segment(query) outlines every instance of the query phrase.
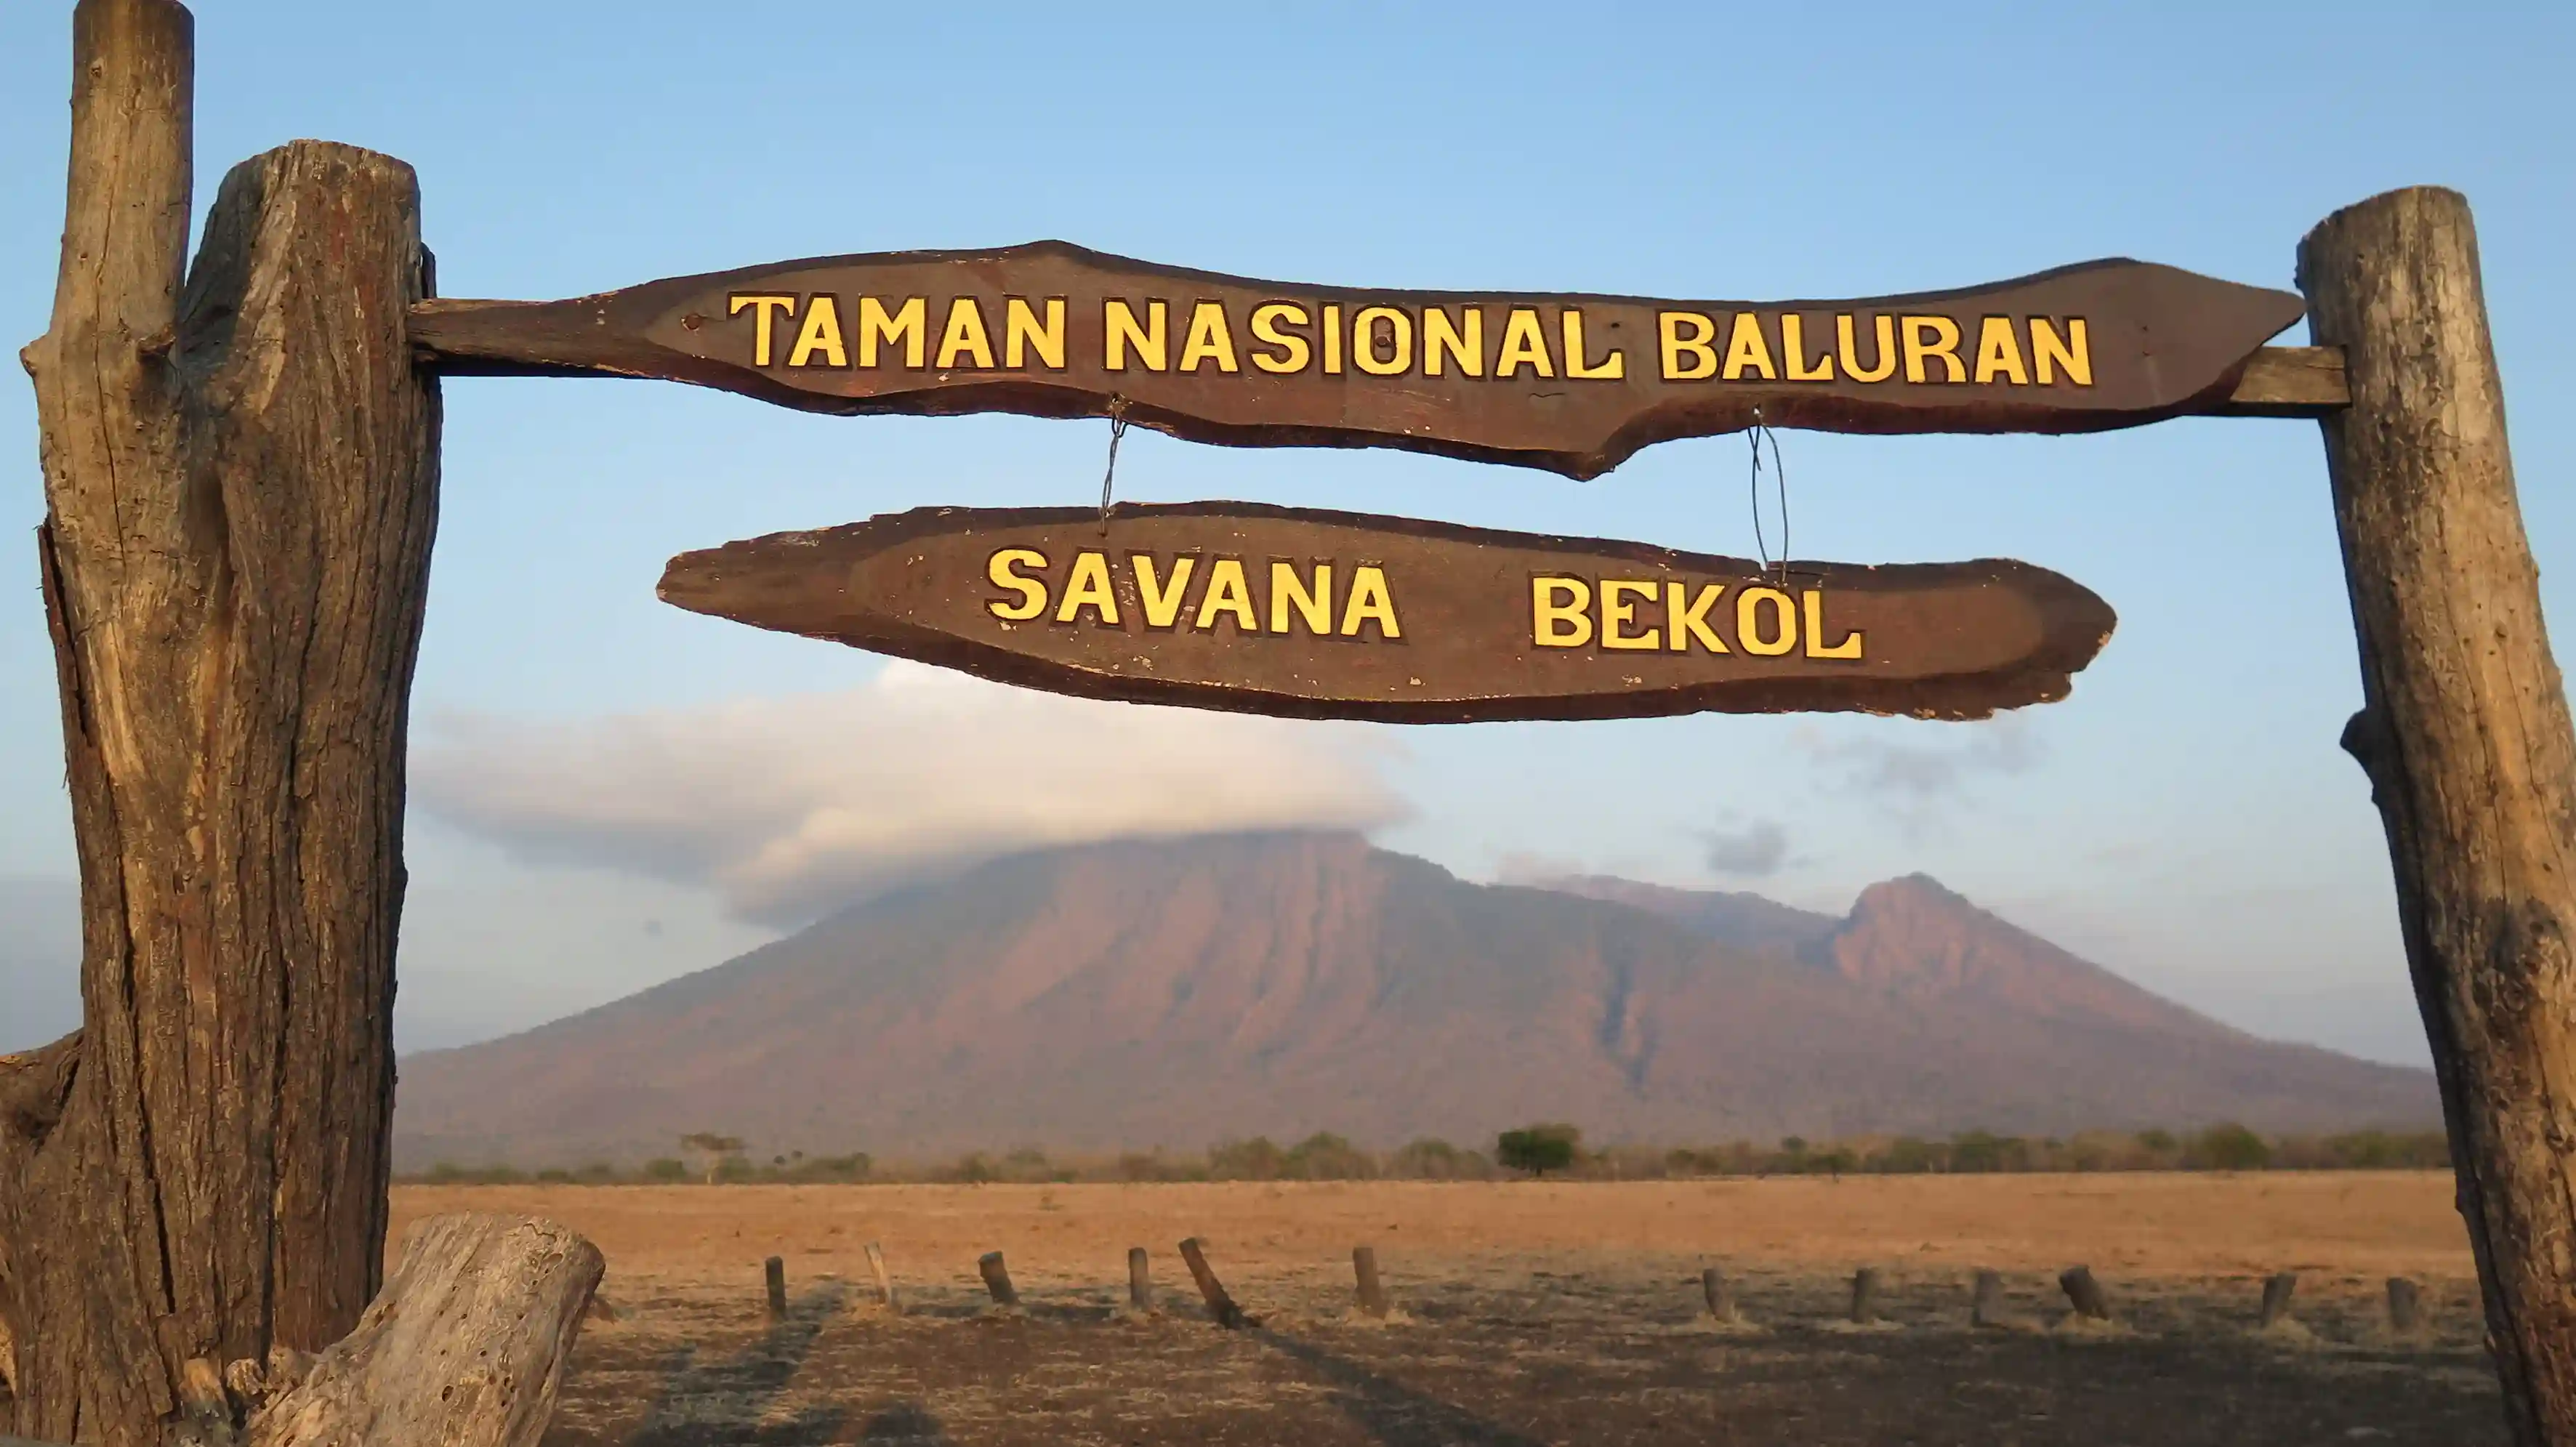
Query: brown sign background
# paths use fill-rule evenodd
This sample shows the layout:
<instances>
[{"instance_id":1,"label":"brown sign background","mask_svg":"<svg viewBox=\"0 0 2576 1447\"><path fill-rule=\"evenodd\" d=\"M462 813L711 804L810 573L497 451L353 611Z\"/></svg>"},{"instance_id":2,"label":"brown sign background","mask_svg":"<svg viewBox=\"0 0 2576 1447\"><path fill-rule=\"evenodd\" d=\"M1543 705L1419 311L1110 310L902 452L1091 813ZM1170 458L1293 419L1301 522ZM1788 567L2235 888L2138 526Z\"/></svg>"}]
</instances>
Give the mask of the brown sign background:
<instances>
[{"instance_id":1,"label":"brown sign background","mask_svg":"<svg viewBox=\"0 0 2576 1447\"><path fill-rule=\"evenodd\" d=\"M779 534L674 557L659 596L685 609L951 667L1004 681L1073 695L1301 717L1420 723L1826 710L1965 719L2064 696L2116 625L2107 603L2063 575L2010 560L1877 567L1793 561L1784 580L1750 561L1606 540L1557 537L1346 513L1221 502L1119 507L1104 532L1096 510L926 508L823 531Z\"/></svg>"},{"instance_id":2,"label":"brown sign background","mask_svg":"<svg viewBox=\"0 0 2576 1447\"><path fill-rule=\"evenodd\" d=\"M2303 314L2301 298L2132 260L2096 261L1980 288L1853 301L1661 301L1634 297L1336 289L1161 267L1053 241L991 251L923 251L824 258L662 281L561 303L431 300L413 310L411 340L441 370L461 374L622 375L694 382L809 410L844 413L1098 415L1121 398L1136 422L1197 441L1239 445L1379 445L1596 476L1653 441L1741 430L1752 422L1847 432L2083 432L2224 408L2254 353Z\"/></svg>"}]
</instances>

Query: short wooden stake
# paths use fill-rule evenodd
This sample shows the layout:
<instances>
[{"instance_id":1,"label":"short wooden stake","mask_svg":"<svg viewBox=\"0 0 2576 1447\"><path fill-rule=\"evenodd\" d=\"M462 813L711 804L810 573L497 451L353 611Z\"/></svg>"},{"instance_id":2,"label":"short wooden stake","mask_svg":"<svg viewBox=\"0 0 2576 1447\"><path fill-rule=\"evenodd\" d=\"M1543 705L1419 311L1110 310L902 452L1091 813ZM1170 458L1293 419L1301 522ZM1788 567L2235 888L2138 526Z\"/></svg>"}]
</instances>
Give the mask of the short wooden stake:
<instances>
[{"instance_id":1,"label":"short wooden stake","mask_svg":"<svg viewBox=\"0 0 2576 1447\"><path fill-rule=\"evenodd\" d=\"M980 1256L978 1264L980 1273L994 1302L1005 1307L1018 1306L1018 1298L1007 1271L1003 1252L995 1251Z\"/></svg>"},{"instance_id":2,"label":"short wooden stake","mask_svg":"<svg viewBox=\"0 0 2576 1447\"><path fill-rule=\"evenodd\" d=\"M1733 1325L1741 1320L1734 1293L1733 1285L1719 1268L1709 1267L1703 1270L1701 1278L1704 1299L1711 1318L1722 1324Z\"/></svg>"},{"instance_id":3,"label":"short wooden stake","mask_svg":"<svg viewBox=\"0 0 2576 1447\"><path fill-rule=\"evenodd\" d=\"M2111 1319L2106 1296L2087 1266L2079 1265L2062 1272L2058 1281L2078 1316L2087 1320L2107 1322Z\"/></svg>"},{"instance_id":4,"label":"short wooden stake","mask_svg":"<svg viewBox=\"0 0 2576 1447\"><path fill-rule=\"evenodd\" d=\"M1362 1312L1373 1317L1385 1317L1388 1305L1379 1275L1373 1247L1363 1245L1354 1248L1352 1256L1355 1273L1357 1305Z\"/></svg>"},{"instance_id":5,"label":"short wooden stake","mask_svg":"<svg viewBox=\"0 0 2576 1447\"><path fill-rule=\"evenodd\" d=\"M2416 1331L2420 1323L2420 1289L2417 1283L2403 1277L2391 1277L2386 1284L2387 1315L2389 1328L2393 1334L2406 1335Z\"/></svg>"},{"instance_id":6,"label":"short wooden stake","mask_svg":"<svg viewBox=\"0 0 2576 1447\"><path fill-rule=\"evenodd\" d=\"M784 1318L787 1314L787 1299L782 1257L773 1256L766 1259L764 1267L768 1313L774 1319Z\"/></svg>"},{"instance_id":7,"label":"short wooden stake","mask_svg":"<svg viewBox=\"0 0 2576 1447\"><path fill-rule=\"evenodd\" d=\"M1868 1325L1877 1322L1876 1298L1880 1280L1880 1272L1874 1267L1863 1267L1856 1271L1852 1281L1849 1314L1849 1320L1855 1325Z\"/></svg>"},{"instance_id":8,"label":"short wooden stake","mask_svg":"<svg viewBox=\"0 0 2576 1447\"><path fill-rule=\"evenodd\" d=\"M1200 1241L1193 1236L1179 1243L1179 1250L1205 1302L1212 1319L1225 1329L1237 1329L1247 1324L1247 1317L1227 1293L1207 1261Z\"/></svg>"},{"instance_id":9,"label":"short wooden stake","mask_svg":"<svg viewBox=\"0 0 2576 1447\"><path fill-rule=\"evenodd\" d=\"M1152 1310L1152 1294L1149 1266L1149 1256L1145 1247L1130 1247L1128 1254L1128 1282L1131 1308L1141 1312Z\"/></svg>"},{"instance_id":10,"label":"short wooden stake","mask_svg":"<svg viewBox=\"0 0 2576 1447\"><path fill-rule=\"evenodd\" d=\"M881 1305L889 1312L898 1312L899 1308L896 1296L884 1258L880 1243L870 1241L864 1249L877 1289Z\"/></svg>"},{"instance_id":11,"label":"short wooden stake","mask_svg":"<svg viewBox=\"0 0 2576 1447\"><path fill-rule=\"evenodd\" d=\"M2269 1277L2264 1283L2258 1324L2261 1329L2269 1329L2288 1316L2290 1303L2298 1281L2296 1272L2282 1272Z\"/></svg>"},{"instance_id":12,"label":"short wooden stake","mask_svg":"<svg viewBox=\"0 0 2576 1447\"><path fill-rule=\"evenodd\" d=\"M1971 1310L1971 1326L1979 1328L1999 1327L2006 1324L2003 1300L2003 1280L1999 1271L1981 1268L1975 1273Z\"/></svg>"}]
</instances>

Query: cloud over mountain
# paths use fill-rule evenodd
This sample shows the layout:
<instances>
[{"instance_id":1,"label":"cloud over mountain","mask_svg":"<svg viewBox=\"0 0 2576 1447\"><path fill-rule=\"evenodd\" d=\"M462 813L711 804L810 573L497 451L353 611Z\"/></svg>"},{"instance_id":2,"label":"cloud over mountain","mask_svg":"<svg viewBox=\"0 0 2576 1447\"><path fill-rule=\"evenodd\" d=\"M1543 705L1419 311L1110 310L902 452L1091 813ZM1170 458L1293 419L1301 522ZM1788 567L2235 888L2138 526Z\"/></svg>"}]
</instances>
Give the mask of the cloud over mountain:
<instances>
[{"instance_id":1,"label":"cloud over mountain","mask_svg":"<svg viewBox=\"0 0 2576 1447\"><path fill-rule=\"evenodd\" d=\"M897 661L866 685L839 693L736 700L700 708L566 721L532 721L463 714L430 721L411 762L418 801L434 816L531 859L601 865L714 888L739 917L795 926L873 890L952 873L993 857L1035 847L1252 829L1369 829L1398 820L1406 810L1380 771L1398 747L1375 728L1096 702L1023 690Z\"/></svg>"}]
</instances>

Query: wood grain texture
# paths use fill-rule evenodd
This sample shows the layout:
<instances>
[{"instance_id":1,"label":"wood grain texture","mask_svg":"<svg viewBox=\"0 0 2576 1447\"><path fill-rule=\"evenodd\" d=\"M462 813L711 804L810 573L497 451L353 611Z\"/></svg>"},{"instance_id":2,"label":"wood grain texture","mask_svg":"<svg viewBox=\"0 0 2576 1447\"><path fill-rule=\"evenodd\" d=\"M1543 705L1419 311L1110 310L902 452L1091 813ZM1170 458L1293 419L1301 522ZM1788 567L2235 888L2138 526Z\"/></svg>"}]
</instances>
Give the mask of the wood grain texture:
<instances>
[{"instance_id":1,"label":"wood grain texture","mask_svg":"<svg viewBox=\"0 0 2576 1447\"><path fill-rule=\"evenodd\" d=\"M2255 353L2224 403L2212 409L2212 415L2251 417L2323 417L2349 404L2350 397L2341 347L2266 347Z\"/></svg>"},{"instance_id":2,"label":"wood grain texture","mask_svg":"<svg viewBox=\"0 0 2576 1447\"><path fill-rule=\"evenodd\" d=\"M303 1382L251 1418L243 1441L250 1447L535 1447L550 1422L565 1366L606 1263L598 1250L578 1234L549 1220L461 1213L420 1220L407 1234L401 1265L355 1329L315 1361Z\"/></svg>"},{"instance_id":3,"label":"wood grain texture","mask_svg":"<svg viewBox=\"0 0 2576 1447\"><path fill-rule=\"evenodd\" d=\"M1786 580L1755 563L1610 540L1566 538L1360 514L1230 502L1119 507L1106 530L1090 509L920 509L821 532L777 534L672 559L659 594L677 607L955 668L1008 683L1083 696L1298 717L1430 723L1830 709L1960 719L2063 697L2116 625L2109 605L2064 576L2010 560L1877 567L1792 561ZM1583 641L1561 647L1538 641L1534 587L1571 579L1551 600L1591 599ZM1047 599L1035 616L1005 617L1018 595L992 578L1006 552ZM1084 555L1095 555L1111 607L1072 607ZM1387 620L1355 618L1367 568L1382 575ZM1239 567L1243 609L1228 613L1219 569ZM1314 616L1298 613L1292 583L1321 601ZM1627 614L1610 646L1612 587ZM1785 630L1796 638L1781 654L1759 654ZM1560 640L1578 626L1570 616L1547 625ZM1179 611L1157 623L1150 594Z\"/></svg>"},{"instance_id":4,"label":"wood grain texture","mask_svg":"<svg viewBox=\"0 0 2576 1447\"><path fill-rule=\"evenodd\" d=\"M1855 433L2093 431L2229 409L2256 350L2301 316L2298 297L2123 258L2089 262L1989 285L1895 297L1781 302L1335 288L1173 268L1051 241L984 251L919 251L817 258L667 280L556 303L446 299L415 308L410 333L425 362L453 375L653 377L730 390L781 405L838 414L1100 416L1116 401L1132 421L1190 440L1244 446L1383 446L1595 477L1651 443L1768 424ZM1013 362L1006 331L1010 299L1063 302L1062 358L1026 346ZM2064 335L2081 318L2089 360L2082 370L2042 370L2035 318ZM1110 345L1112 302L1162 324L1157 354ZM2011 322L2014 370L1979 362L1989 319ZM1522 348L1550 351L1544 369L1505 365L1506 340L1523 314ZM1433 313L1474 342L1431 362ZM1259 315L1277 306L1271 336L1297 335L1297 348L1262 340ZM906 305L920 308L901 345L885 340ZM1952 360L1924 351L1947 330ZM792 301L784 311L746 297Z\"/></svg>"},{"instance_id":5,"label":"wood grain texture","mask_svg":"<svg viewBox=\"0 0 2576 1447\"><path fill-rule=\"evenodd\" d=\"M187 222L189 17L169 0L84 0L76 13L74 141L64 261L51 328L23 354L36 385L48 514L38 536L40 573L58 669L84 920L83 1031L0 1071L0 1314L16 1343L16 1430L110 1444L157 1442L179 1411L186 1361L263 1358L273 1341L320 1348L354 1324L380 1276L393 1063L389 1034L407 700L435 508L437 392L410 364L404 318L422 291L415 179L400 162L343 147L301 142L238 166L224 182L184 293L179 284Z\"/></svg>"},{"instance_id":6,"label":"wood grain texture","mask_svg":"<svg viewBox=\"0 0 2576 1447\"><path fill-rule=\"evenodd\" d=\"M2299 271L2319 340L2345 349L2352 404L2322 423L2360 657L2364 704L2344 738L2368 775L2390 849L2409 964L2450 1128L2461 1211L2477 1254L2492 1347L2518 1443L2576 1444L2576 942L2576 736L2549 641L2518 501L2470 211L2458 193L2428 188L2388 193L2329 216L2300 245Z\"/></svg>"}]
</instances>

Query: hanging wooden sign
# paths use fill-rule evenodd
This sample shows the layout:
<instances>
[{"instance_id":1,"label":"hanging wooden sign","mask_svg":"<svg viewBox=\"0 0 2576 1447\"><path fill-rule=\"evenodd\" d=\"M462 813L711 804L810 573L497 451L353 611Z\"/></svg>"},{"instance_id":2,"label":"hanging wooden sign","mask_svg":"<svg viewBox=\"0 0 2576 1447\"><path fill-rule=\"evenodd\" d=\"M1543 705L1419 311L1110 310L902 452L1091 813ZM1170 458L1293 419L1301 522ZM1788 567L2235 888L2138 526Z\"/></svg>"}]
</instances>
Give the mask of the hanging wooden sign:
<instances>
[{"instance_id":1,"label":"hanging wooden sign","mask_svg":"<svg viewBox=\"0 0 2576 1447\"><path fill-rule=\"evenodd\" d=\"M1877 567L1799 561L1767 572L1752 562L1623 542L1498 531L1398 518L1223 502L1119 507L1107 523L1089 509L921 509L828 530L774 535L673 558L659 595L679 607L1072 695L1290 716L1423 723L1821 710L1964 719L2063 697L2115 627L2111 607L2069 578L2013 560Z\"/></svg>"},{"instance_id":2,"label":"hanging wooden sign","mask_svg":"<svg viewBox=\"0 0 2576 1447\"><path fill-rule=\"evenodd\" d=\"M1098 415L1120 398L1136 422L1189 439L1220 444L1390 446L1594 477L1651 442L1741 430L1759 413L1770 425L1862 433L2091 431L2228 408L2257 350L2303 314L2301 298L2132 260L2097 261L1969 290L1847 301L1662 301L1630 297L1335 289L1171 269L1045 241L996 251L891 253L818 259L670 280L560 303L430 300L414 309L410 336L429 362L453 374L628 375L699 383L809 410L843 413Z\"/></svg>"}]
</instances>

